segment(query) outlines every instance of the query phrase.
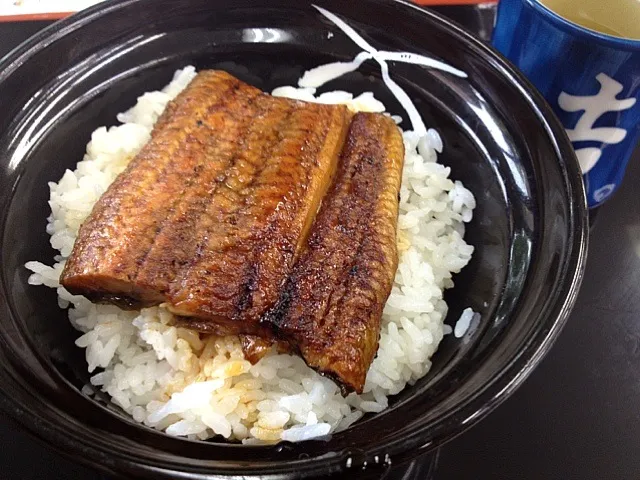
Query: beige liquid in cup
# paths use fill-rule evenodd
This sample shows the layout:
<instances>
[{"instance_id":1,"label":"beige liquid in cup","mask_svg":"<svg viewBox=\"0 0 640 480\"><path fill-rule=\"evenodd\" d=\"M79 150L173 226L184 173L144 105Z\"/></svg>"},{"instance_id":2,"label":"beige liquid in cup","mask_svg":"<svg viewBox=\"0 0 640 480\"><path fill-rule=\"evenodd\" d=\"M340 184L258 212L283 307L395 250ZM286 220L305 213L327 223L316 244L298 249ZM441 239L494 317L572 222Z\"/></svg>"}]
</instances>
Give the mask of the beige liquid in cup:
<instances>
[{"instance_id":1,"label":"beige liquid in cup","mask_svg":"<svg viewBox=\"0 0 640 480\"><path fill-rule=\"evenodd\" d=\"M640 0L537 0L544 6L569 21L591 30L613 36L636 40L640 40Z\"/></svg>"}]
</instances>

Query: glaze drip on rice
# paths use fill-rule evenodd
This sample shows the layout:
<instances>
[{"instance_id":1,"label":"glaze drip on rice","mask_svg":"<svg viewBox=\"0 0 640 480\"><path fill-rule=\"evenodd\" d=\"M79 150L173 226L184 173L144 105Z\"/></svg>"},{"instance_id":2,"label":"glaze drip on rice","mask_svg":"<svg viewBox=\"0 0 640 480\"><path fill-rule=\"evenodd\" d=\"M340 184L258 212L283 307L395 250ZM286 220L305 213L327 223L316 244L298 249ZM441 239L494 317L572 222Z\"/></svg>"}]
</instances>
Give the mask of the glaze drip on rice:
<instances>
[{"instance_id":1,"label":"glaze drip on rice","mask_svg":"<svg viewBox=\"0 0 640 480\"><path fill-rule=\"evenodd\" d=\"M406 151L398 226L398 244L400 260L393 288L384 310L378 354L369 370L363 394L343 397L336 383L315 373L297 356L272 353L253 366L244 358L238 337L205 336L173 325L173 316L160 306L127 313L114 306L93 304L83 297L71 295L58 282L66 257L70 254L78 229L100 196L148 140L153 125L166 106L196 75L193 66L177 71L172 82L161 91L144 93L133 108L117 117L122 124L111 128L100 127L93 134L85 156L73 172L68 170L58 183L49 182L51 211L47 227L52 247L60 252L52 268L36 261L25 265L34 272L28 283L57 288L60 307L67 308L71 324L83 334L75 343L85 350L92 387L83 389L87 394L99 388L138 422L174 435L205 439L218 435L247 443L275 442L281 440L298 441L344 430L368 412L380 412L388 406L388 398L425 375L431 366L430 360L443 337L447 308L442 291L453 286L452 274L460 271L469 261L474 248L464 242L464 223L471 220L475 198L460 182L449 179L450 169L437 162L437 153L442 151L442 142L435 129L420 137L411 130L403 134ZM314 89L278 88L272 94L311 101L342 103L357 111L385 111L384 105L367 92L355 98L347 92L329 92L314 98Z\"/></svg>"}]
</instances>

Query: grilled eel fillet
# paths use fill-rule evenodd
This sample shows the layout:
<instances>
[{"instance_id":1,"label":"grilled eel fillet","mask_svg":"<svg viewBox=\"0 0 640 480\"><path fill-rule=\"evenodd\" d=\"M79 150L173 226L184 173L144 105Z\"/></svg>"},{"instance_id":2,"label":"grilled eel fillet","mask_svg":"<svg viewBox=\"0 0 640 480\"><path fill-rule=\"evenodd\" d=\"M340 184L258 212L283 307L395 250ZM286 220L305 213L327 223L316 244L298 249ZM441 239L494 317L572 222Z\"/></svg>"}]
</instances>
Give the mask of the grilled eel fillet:
<instances>
[{"instance_id":1,"label":"grilled eel fillet","mask_svg":"<svg viewBox=\"0 0 640 480\"><path fill-rule=\"evenodd\" d=\"M78 233L75 245L62 273L61 282L70 292L83 295L94 301L113 303L125 308L139 308L164 303L173 312L190 318L189 325L198 330L227 334L246 333L270 335L259 322L260 317L275 304L293 264L304 245L318 207L332 181L351 117L346 107L314 104L273 97L221 71L203 71L170 103L156 125L149 141L98 201Z\"/></svg>"},{"instance_id":2,"label":"grilled eel fillet","mask_svg":"<svg viewBox=\"0 0 640 480\"><path fill-rule=\"evenodd\" d=\"M346 391L362 392L367 372L377 350L382 311L391 290L398 262L396 240L399 194L404 156L403 138L392 119L379 114L359 113L354 117L340 162L336 179L323 202L304 251L295 265L277 305L263 320L274 328L278 338L286 340L292 350L299 352L309 366L338 380ZM248 359L258 359L268 347L266 340L244 337L243 346Z\"/></svg>"}]
</instances>

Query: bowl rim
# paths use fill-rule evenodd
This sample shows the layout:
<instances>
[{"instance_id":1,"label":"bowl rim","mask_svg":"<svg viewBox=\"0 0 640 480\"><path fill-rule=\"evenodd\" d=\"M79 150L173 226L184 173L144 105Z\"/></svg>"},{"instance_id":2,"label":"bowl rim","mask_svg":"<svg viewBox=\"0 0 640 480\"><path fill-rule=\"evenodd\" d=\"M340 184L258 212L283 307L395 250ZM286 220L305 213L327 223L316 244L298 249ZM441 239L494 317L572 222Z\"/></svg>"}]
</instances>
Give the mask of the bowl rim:
<instances>
[{"instance_id":1,"label":"bowl rim","mask_svg":"<svg viewBox=\"0 0 640 480\"><path fill-rule=\"evenodd\" d=\"M474 52L487 60L493 69L517 88L546 131L557 157L567 159L563 167L564 180L569 190L569 220L573 229L573 240L563 268L569 272L560 288L555 291L555 300L549 308L547 327L530 339L523 352L504 366L500 374L490 379L485 387L454 412L447 412L439 422L446 423L456 414L458 426L449 433L425 442L425 433L421 431L413 432L394 447L405 454L393 458L403 460L420 455L453 438L479 421L506 399L527 377L551 347L564 325L575 302L585 269L588 239L588 212L581 172L570 142L562 126L547 103L528 80L507 60L494 49L452 21L439 14L403 0L391 0L397 7L405 9L407 14L440 23L457 42L462 42L473 48ZM111 12L123 9L145 0L108 0L48 26L0 59L0 84L17 68L53 42ZM30 433L65 456L88 466L110 469L94 459L103 456L103 450L97 446L89 445L69 435L52 422L47 425L25 413L14 399L0 392L0 407ZM328 458L313 458L267 469L266 475L294 473L301 474L314 472L319 463L330 464L336 468L343 464L343 454ZM123 455L117 459L131 472L139 468ZM376 4L388 4L388 0L368 0ZM255 475L265 473L248 468L247 473ZM150 468L163 470L162 466L154 465ZM84 455L75 455L80 450Z\"/></svg>"}]
</instances>

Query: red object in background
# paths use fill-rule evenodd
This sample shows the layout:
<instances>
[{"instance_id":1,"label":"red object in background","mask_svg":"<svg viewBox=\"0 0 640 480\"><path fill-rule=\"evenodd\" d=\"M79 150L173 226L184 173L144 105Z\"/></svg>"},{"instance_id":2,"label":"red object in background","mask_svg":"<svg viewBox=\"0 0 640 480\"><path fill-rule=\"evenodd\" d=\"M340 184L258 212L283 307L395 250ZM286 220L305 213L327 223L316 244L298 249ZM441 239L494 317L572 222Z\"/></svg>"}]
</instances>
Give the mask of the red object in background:
<instances>
[{"instance_id":1,"label":"red object in background","mask_svg":"<svg viewBox=\"0 0 640 480\"><path fill-rule=\"evenodd\" d=\"M52 12L50 13L20 14L16 15L0 15L0 22L12 22L35 21L51 21L61 19L66 17L76 12Z\"/></svg>"}]
</instances>

